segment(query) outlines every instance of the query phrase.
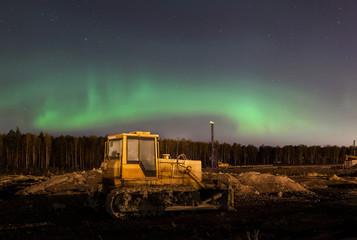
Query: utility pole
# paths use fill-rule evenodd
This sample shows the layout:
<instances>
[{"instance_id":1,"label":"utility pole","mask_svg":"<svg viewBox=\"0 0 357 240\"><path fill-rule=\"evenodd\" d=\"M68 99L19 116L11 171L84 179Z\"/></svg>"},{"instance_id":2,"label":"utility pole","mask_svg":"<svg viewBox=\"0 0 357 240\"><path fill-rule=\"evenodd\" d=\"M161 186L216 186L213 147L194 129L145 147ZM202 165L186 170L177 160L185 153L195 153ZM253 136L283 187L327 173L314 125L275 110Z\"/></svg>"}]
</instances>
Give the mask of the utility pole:
<instances>
[{"instance_id":1,"label":"utility pole","mask_svg":"<svg viewBox=\"0 0 357 240\"><path fill-rule=\"evenodd\" d=\"M215 153L214 149L215 151L214 146L214 122L212 121L210 121L211 127L211 143L212 147L211 160L211 168L215 168L216 164L215 163Z\"/></svg>"},{"instance_id":2,"label":"utility pole","mask_svg":"<svg viewBox=\"0 0 357 240\"><path fill-rule=\"evenodd\" d=\"M356 140L353 140L353 156L355 156L355 144Z\"/></svg>"}]
</instances>

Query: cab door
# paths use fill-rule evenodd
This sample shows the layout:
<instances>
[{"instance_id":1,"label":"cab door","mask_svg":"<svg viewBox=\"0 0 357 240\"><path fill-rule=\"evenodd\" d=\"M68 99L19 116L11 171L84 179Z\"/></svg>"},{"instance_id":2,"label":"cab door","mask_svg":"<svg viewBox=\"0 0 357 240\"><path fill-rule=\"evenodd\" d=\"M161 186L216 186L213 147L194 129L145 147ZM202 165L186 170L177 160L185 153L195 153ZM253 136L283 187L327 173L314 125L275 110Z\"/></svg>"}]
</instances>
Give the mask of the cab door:
<instances>
[{"instance_id":1,"label":"cab door","mask_svg":"<svg viewBox=\"0 0 357 240\"><path fill-rule=\"evenodd\" d=\"M127 164L138 164L146 177L156 177L156 167L155 138L139 137L127 137Z\"/></svg>"}]
</instances>

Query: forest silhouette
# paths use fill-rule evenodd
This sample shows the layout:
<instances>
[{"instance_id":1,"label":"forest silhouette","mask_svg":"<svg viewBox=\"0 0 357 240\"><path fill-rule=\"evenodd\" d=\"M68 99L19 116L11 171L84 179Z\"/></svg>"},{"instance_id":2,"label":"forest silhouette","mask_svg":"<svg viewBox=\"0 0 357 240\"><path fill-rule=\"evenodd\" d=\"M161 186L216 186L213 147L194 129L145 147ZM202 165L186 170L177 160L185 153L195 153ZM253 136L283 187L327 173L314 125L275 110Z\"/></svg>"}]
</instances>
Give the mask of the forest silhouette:
<instances>
[{"instance_id":1,"label":"forest silhouette","mask_svg":"<svg viewBox=\"0 0 357 240\"><path fill-rule=\"evenodd\" d=\"M38 135L31 133L22 134L18 127L15 131L11 130L6 134L0 134L0 172L8 174L42 174L55 173L84 170L98 168L103 160L106 137L88 136L77 137L75 136L63 135L55 137L47 133L41 133ZM222 162L228 163L232 166L259 165L275 164L280 165L307 165L340 164L344 162L346 154L353 154L353 147L330 145L323 146L289 145L281 147L279 146L260 146L223 143L215 142L215 158ZM184 153L188 159L201 160L203 167L210 167L211 149L211 142L197 142L185 139L164 139L159 141L160 151L160 157L164 153L170 154L172 158L176 158L180 154Z\"/></svg>"}]
</instances>

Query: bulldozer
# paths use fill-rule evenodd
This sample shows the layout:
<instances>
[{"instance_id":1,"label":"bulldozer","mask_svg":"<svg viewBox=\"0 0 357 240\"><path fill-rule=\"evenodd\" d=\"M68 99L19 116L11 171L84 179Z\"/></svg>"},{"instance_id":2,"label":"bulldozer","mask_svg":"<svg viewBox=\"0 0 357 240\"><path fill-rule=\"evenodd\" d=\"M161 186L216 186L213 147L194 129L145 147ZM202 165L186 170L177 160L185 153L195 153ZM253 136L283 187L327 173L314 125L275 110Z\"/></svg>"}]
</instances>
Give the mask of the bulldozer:
<instances>
[{"instance_id":1,"label":"bulldozer","mask_svg":"<svg viewBox=\"0 0 357 240\"><path fill-rule=\"evenodd\" d=\"M112 217L121 219L133 216L158 215L166 212L177 211L218 210L218 209L229 210L233 210L234 200L234 195L232 187L228 183L216 180L206 183L202 182L202 168L200 160L188 160L185 155L181 154L176 159L172 159L169 154L163 154L163 158L159 158L159 135L141 131L117 134L107 136L104 153L104 160L101 165L103 172L103 176L102 183L106 198L105 203L106 210Z\"/></svg>"}]
</instances>

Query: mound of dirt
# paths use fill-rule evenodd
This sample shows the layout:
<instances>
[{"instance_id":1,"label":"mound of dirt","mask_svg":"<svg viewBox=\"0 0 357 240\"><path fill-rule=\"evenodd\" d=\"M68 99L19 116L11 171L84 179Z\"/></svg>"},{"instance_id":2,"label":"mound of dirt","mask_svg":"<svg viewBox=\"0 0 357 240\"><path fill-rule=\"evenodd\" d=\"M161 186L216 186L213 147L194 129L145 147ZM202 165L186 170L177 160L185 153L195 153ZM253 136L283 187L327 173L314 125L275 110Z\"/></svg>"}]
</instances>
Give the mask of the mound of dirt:
<instances>
[{"instance_id":1,"label":"mound of dirt","mask_svg":"<svg viewBox=\"0 0 357 240\"><path fill-rule=\"evenodd\" d=\"M243 173L238 175L237 178L243 185L247 185L255 189L257 192L262 193L288 192L308 191L298 183L291 179L286 176L277 176L270 174L266 174L268 173L263 174L256 172L250 172L248 173Z\"/></svg>"},{"instance_id":2,"label":"mound of dirt","mask_svg":"<svg viewBox=\"0 0 357 240\"><path fill-rule=\"evenodd\" d=\"M324 177L328 176L325 174L314 172L310 173L306 173L308 174L305 176L310 177Z\"/></svg>"},{"instance_id":3,"label":"mound of dirt","mask_svg":"<svg viewBox=\"0 0 357 240\"><path fill-rule=\"evenodd\" d=\"M263 174L256 172L249 172L245 173L238 174L220 173L204 173L202 178L206 181L219 180L230 184L235 190L235 195L244 195L264 193L270 193L293 192L308 192L308 190L303 187L298 183L291 179L285 176L277 176L267 173Z\"/></svg>"},{"instance_id":4,"label":"mound of dirt","mask_svg":"<svg viewBox=\"0 0 357 240\"><path fill-rule=\"evenodd\" d=\"M28 187L16 193L18 195L38 194L59 195L72 194L76 192L81 193L89 193L95 191L101 181L102 177L102 171L100 170L94 169L89 171L76 172L68 173L60 175L56 175L51 177L45 181Z\"/></svg>"},{"instance_id":5,"label":"mound of dirt","mask_svg":"<svg viewBox=\"0 0 357 240\"><path fill-rule=\"evenodd\" d=\"M278 176L266 173L248 172L239 174L219 173L207 173L203 172L203 180L206 182L211 182L215 180L221 181L225 183L229 183L235 191L235 195L244 195L264 193L296 192L301 191L307 192L307 190L299 184L286 176ZM23 189L16 193L18 195L39 194L56 195L63 195L77 193L90 193L98 189L100 185L102 176L102 171L100 170L94 169L89 171L75 172L58 175L53 176L42 182L35 184Z\"/></svg>"}]
</instances>

